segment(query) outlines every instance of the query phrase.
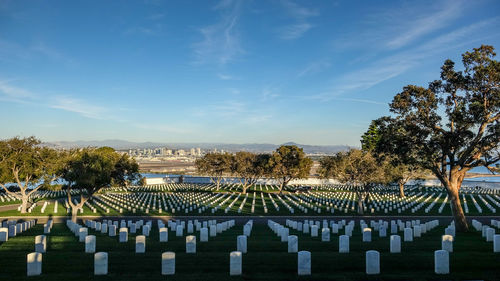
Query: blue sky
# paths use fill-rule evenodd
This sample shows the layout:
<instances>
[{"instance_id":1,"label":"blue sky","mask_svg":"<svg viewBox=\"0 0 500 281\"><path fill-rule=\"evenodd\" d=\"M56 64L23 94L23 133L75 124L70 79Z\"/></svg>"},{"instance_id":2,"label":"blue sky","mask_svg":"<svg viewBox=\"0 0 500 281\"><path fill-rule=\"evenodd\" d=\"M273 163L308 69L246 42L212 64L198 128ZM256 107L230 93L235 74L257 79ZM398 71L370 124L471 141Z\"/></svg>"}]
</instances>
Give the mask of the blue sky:
<instances>
[{"instance_id":1,"label":"blue sky","mask_svg":"<svg viewBox=\"0 0 500 281\"><path fill-rule=\"evenodd\" d=\"M338 144L359 145L360 136L372 120L388 113L388 104L396 93L409 84L425 85L439 76L439 69L445 59L460 60L460 54L482 44L500 47L500 1L488 1L250 1L225 0L221 1L46 1L0 1L0 138L35 135L45 141L122 139L133 141L257 143L280 143L291 141L307 144Z\"/></svg>"}]
</instances>

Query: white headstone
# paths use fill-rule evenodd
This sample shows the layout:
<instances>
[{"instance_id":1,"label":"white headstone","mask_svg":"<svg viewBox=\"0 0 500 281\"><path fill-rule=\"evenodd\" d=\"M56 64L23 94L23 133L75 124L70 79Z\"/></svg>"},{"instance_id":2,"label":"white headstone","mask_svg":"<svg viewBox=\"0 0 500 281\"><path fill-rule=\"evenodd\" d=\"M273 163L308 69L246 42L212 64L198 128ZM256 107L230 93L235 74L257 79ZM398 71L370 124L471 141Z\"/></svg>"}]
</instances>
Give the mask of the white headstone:
<instances>
[{"instance_id":1,"label":"white headstone","mask_svg":"<svg viewBox=\"0 0 500 281\"><path fill-rule=\"evenodd\" d=\"M391 235L390 238L390 253L401 253L401 237L398 235Z\"/></svg>"},{"instance_id":2,"label":"white headstone","mask_svg":"<svg viewBox=\"0 0 500 281\"><path fill-rule=\"evenodd\" d=\"M329 242L330 240L330 232L329 228L322 228L322 242Z\"/></svg>"},{"instance_id":3,"label":"white headstone","mask_svg":"<svg viewBox=\"0 0 500 281\"><path fill-rule=\"evenodd\" d=\"M434 256L435 272L437 274L449 274L449 252L445 250L438 250L434 252Z\"/></svg>"},{"instance_id":4,"label":"white headstone","mask_svg":"<svg viewBox=\"0 0 500 281\"><path fill-rule=\"evenodd\" d=\"M85 253L95 253L96 249L96 236L92 235L87 235L85 239Z\"/></svg>"},{"instance_id":5,"label":"white headstone","mask_svg":"<svg viewBox=\"0 0 500 281\"><path fill-rule=\"evenodd\" d=\"M372 232L370 228L364 228L363 230L363 234L362 241L365 242L371 242L371 232Z\"/></svg>"},{"instance_id":6,"label":"white headstone","mask_svg":"<svg viewBox=\"0 0 500 281\"><path fill-rule=\"evenodd\" d=\"M177 225L176 228L176 236L178 237L182 237L183 235L183 229L182 225Z\"/></svg>"},{"instance_id":7,"label":"white headstone","mask_svg":"<svg viewBox=\"0 0 500 281\"><path fill-rule=\"evenodd\" d=\"M138 253L145 253L146 249L146 236L142 235L140 235L136 236L135 252Z\"/></svg>"},{"instance_id":8,"label":"white headstone","mask_svg":"<svg viewBox=\"0 0 500 281\"><path fill-rule=\"evenodd\" d=\"M371 250L366 252L366 274L380 274L380 255L379 251Z\"/></svg>"},{"instance_id":9,"label":"white headstone","mask_svg":"<svg viewBox=\"0 0 500 281\"><path fill-rule=\"evenodd\" d=\"M208 242L208 228L206 227L202 227L200 230L200 242Z\"/></svg>"},{"instance_id":10,"label":"white headstone","mask_svg":"<svg viewBox=\"0 0 500 281\"><path fill-rule=\"evenodd\" d=\"M486 241L488 242L492 242L493 240L493 238L495 234L495 229L490 227L486 230Z\"/></svg>"},{"instance_id":11,"label":"white headstone","mask_svg":"<svg viewBox=\"0 0 500 281\"><path fill-rule=\"evenodd\" d=\"M124 227L122 228L120 228L119 233L119 242L128 242L128 228Z\"/></svg>"},{"instance_id":12,"label":"white headstone","mask_svg":"<svg viewBox=\"0 0 500 281\"><path fill-rule=\"evenodd\" d=\"M108 273L108 253L106 252L99 252L94 254L94 275L107 275Z\"/></svg>"},{"instance_id":13,"label":"white headstone","mask_svg":"<svg viewBox=\"0 0 500 281\"><path fill-rule=\"evenodd\" d=\"M159 238L160 242L168 242L168 228L167 228L164 227L159 229Z\"/></svg>"},{"instance_id":14,"label":"white headstone","mask_svg":"<svg viewBox=\"0 0 500 281\"><path fill-rule=\"evenodd\" d=\"M319 227L316 225L312 225L311 228L311 237L318 237L318 233Z\"/></svg>"},{"instance_id":15,"label":"white headstone","mask_svg":"<svg viewBox=\"0 0 500 281\"><path fill-rule=\"evenodd\" d=\"M412 228L404 228L404 241L407 242L412 242L413 240L413 232Z\"/></svg>"},{"instance_id":16,"label":"white headstone","mask_svg":"<svg viewBox=\"0 0 500 281\"><path fill-rule=\"evenodd\" d=\"M289 237L288 235L288 253L297 253L298 251L298 237L294 235L290 235Z\"/></svg>"},{"instance_id":17,"label":"white headstone","mask_svg":"<svg viewBox=\"0 0 500 281\"><path fill-rule=\"evenodd\" d=\"M37 235L35 238L35 252L41 253L45 253L46 252L47 240L45 235Z\"/></svg>"},{"instance_id":18,"label":"white headstone","mask_svg":"<svg viewBox=\"0 0 500 281\"><path fill-rule=\"evenodd\" d=\"M349 253L350 249L349 244L349 238L351 238L347 235L341 235L339 238L339 253Z\"/></svg>"},{"instance_id":19,"label":"white headstone","mask_svg":"<svg viewBox=\"0 0 500 281\"><path fill-rule=\"evenodd\" d=\"M237 238L237 251L243 253L247 253L247 236L243 235L239 235Z\"/></svg>"},{"instance_id":20,"label":"white headstone","mask_svg":"<svg viewBox=\"0 0 500 281\"><path fill-rule=\"evenodd\" d=\"M453 240L454 240L453 236L449 235L443 235L442 238L442 250L445 250L449 252L453 252Z\"/></svg>"},{"instance_id":21,"label":"white headstone","mask_svg":"<svg viewBox=\"0 0 500 281\"><path fill-rule=\"evenodd\" d=\"M163 253L162 254L162 267L161 274L164 275L174 275L175 273L175 253L173 252L165 252Z\"/></svg>"},{"instance_id":22,"label":"white headstone","mask_svg":"<svg viewBox=\"0 0 500 281\"><path fill-rule=\"evenodd\" d=\"M88 228L84 227L81 227L79 230L79 242L85 242L85 238L88 234Z\"/></svg>"},{"instance_id":23,"label":"white headstone","mask_svg":"<svg viewBox=\"0 0 500 281\"><path fill-rule=\"evenodd\" d=\"M8 241L9 235L9 229L4 227L5 228L0 228L0 242L4 242Z\"/></svg>"},{"instance_id":24,"label":"white headstone","mask_svg":"<svg viewBox=\"0 0 500 281\"><path fill-rule=\"evenodd\" d=\"M500 252L500 235L494 235L493 242L493 251L496 252Z\"/></svg>"},{"instance_id":25,"label":"white headstone","mask_svg":"<svg viewBox=\"0 0 500 281\"><path fill-rule=\"evenodd\" d=\"M42 253L36 252L27 255L27 276L32 276L41 275L42 271Z\"/></svg>"},{"instance_id":26,"label":"white headstone","mask_svg":"<svg viewBox=\"0 0 500 281\"><path fill-rule=\"evenodd\" d=\"M302 251L298 252L298 275L311 275L311 253L308 251Z\"/></svg>"},{"instance_id":27,"label":"white headstone","mask_svg":"<svg viewBox=\"0 0 500 281\"><path fill-rule=\"evenodd\" d=\"M109 228L109 233L108 233L110 237L112 237L116 236L116 232L117 228L116 225L110 225Z\"/></svg>"},{"instance_id":28,"label":"white headstone","mask_svg":"<svg viewBox=\"0 0 500 281\"><path fill-rule=\"evenodd\" d=\"M188 236L186 236L186 253L196 253L196 236L190 235Z\"/></svg>"},{"instance_id":29,"label":"white headstone","mask_svg":"<svg viewBox=\"0 0 500 281\"><path fill-rule=\"evenodd\" d=\"M234 251L230 253L230 274L231 276L236 275L241 275L242 273L242 252L238 251ZM243 236L246 240L246 236L244 235Z\"/></svg>"}]
</instances>

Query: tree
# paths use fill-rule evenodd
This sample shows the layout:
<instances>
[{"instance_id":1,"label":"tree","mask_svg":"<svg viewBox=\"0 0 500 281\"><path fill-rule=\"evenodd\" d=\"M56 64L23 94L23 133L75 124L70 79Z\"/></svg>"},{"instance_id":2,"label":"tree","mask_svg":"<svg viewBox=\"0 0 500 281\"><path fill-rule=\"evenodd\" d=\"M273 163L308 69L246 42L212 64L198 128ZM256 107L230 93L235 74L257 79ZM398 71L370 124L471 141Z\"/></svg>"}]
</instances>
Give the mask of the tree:
<instances>
[{"instance_id":1,"label":"tree","mask_svg":"<svg viewBox=\"0 0 500 281\"><path fill-rule=\"evenodd\" d=\"M291 180L295 179L306 178L309 176L313 161L307 157L302 148L300 148L294 145L282 145L273 152L269 160L270 174L272 177L276 179L279 184L279 191L281 195L283 189Z\"/></svg>"},{"instance_id":2,"label":"tree","mask_svg":"<svg viewBox=\"0 0 500 281\"><path fill-rule=\"evenodd\" d=\"M76 222L77 213L84 205L96 192L105 187L111 186L112 182L124 182L137 177L138 167L133 159L126 158L114 151L115 150L106 146L101 148L86 148L74 151L73 152L64 169L62 178L69 183L67 191L68 203L72 210L72 221ZM71 192L72 188L80 190L80 201L73 202Z\"/></svg>"},{"instance_id":3,"label":"tree","mask_svg":"<svg viewBox=\"0 0 500 281\"><path fill-rule=\"evenodd\" d=\"M474 167L491 165L499 161L500 123L500 63L494 59L495 55L493 47L484 45L462 55L463 71L455 71L455 63L447 59L441 68L441 79L431 82L427 88L411 85L404 87L402 92L397 94L389 107L394 116L382 118L389 131L387 148L393 154L398 155L406 164L415 164L431 171L440 181L448 193L457 231L468 231L468 225L460 202L459 191L463 180L467 172Z\"/></svg>"},{"instance_id":4,"label":"tree","mask_svg":"<svg viewBox=\"0 0 500 281\"><path fill-rule=\"evenodd\" d=\"M216 190L219 190L221 181L222 181L224 175L231 172L231 154L227 153L207 153L202 157L196 160L195 165L199 173L203 175L208 175L213 183L216 184Z\"/></svg>"},{"instance_id":5,"label":"tree","mask_svg":"<svg viewBox=\"0 0 500 281\"><path fill-rule=\"evenodd\" d=\"M320 160L320 168L319 173L324 178L332 178L337 180L342 183L350 184L356 193L358 201L358 214L363 214L363 202L367 199L367 195L372 185L379 183L387 183L387 178L385 174L385 162L380 162L369 152L357 149L352 149L346 152L339 152L332 156L325 157Z\"/></svg>"},{"instance_id":6,"label":"tree","mask_svg":"<svg viewBox=\"0 0 500 281\"><path fill-rule=\"evenodd\" d=\"M240 178L240 182L243 190L242 193L245 194L248 187L256 183L258 179L262 177L265 173L269 158L269 155L265 154L253 154L255 153L241 151L236 153L233 157L232 160L231 170L233 174Z\"/></svg>"},{"instance_id":7,"label":"tree","mask_svg":"<svg viewBox=\"0 0 500 281\"><path fill-rule=\"evenodd\" d=\"M409 182L412 179L416 179L425 176L426 170L415 164L406 164L399 156L391 153L398 147L393 147L393 149L386 149L391 145L390 142L391 135L389 131L390 127L386 126L385 119L381 118L382 119L373 120L368 129L362 136L361 142L362 150L372 153L379 161L379 162L386 161L385 169L386 168L385 174L391 182L397 183L399 187L399 197L405 197L404 188L405 184Z\"/></svg>"},{"instance_id":8,"label":"tree","mask_svg":"<svg viewBox=\"0 0 500 281\"><path fill-rule=\"evenodd\" d=\"M0 141L0 186L9 194L21 200L21 213L26 213L31 195L38 190L45 184L49 184L60 176L60 169L62 165L62 153L50 148L39 146L40 141L34 137L22 138L17 137ZM17 183L20 193L11 192L4 183L13 183Z\"/></svg>"}]
</instances>

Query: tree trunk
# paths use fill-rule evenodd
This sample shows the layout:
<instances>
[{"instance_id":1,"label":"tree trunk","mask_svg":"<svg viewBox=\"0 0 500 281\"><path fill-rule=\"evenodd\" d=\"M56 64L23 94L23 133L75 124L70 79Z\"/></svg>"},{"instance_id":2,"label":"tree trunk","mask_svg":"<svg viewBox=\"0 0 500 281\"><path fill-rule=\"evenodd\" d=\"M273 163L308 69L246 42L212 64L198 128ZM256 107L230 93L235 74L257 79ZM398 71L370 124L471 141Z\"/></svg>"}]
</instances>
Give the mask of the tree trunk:
<instances>
[{"instance_id":1,"label":"tree trunk","mask_svg":"<svg viewBox=\"0 0 500 281\"><path fill-rule=\"evenodd\" d=\"M285 185L285 182L283 182L280 184L279 195L282 195L282 191Z\"/></svg>"},{"instance_id":2,"label":"tree trunk","mask_svg":"<svg viewBox=\"0 0 500 281\"><path fill-rule=\"evenodd\" d=\"M243 191L242 190L242 194L246 194L247 186L245 183L242 187Z\"/></svg>"},{"instance_id":3,"label":"tree trunk","mask_svg":"<svg viewBox=\"0 0 500 281\"><path fill-rule=\"evenodd\" d=\"M75 207L72 207L72 222L76 223L77 221L77 217L79 208Z\"/></svg>"},{"instance_id":4,"label":"tree trunk","mask_svg":"<svg viewBox=\"0 0 500 281\"><path fill-rule=\"evenodd\" d=\"M357 204L358 202L357 210L358 208L358 213L359 215L363 215L364 214L363 205L363 197L361 192L357 192L358 201Z\"/></svg>"},{"instance_id":5,"label":"tree trunk","mask_svg":"<svg viewBox=\"0 0 500 281\"><path fill-rule=\"evenodd\" d=\"M21 204L21 213L23 214L27 213L27 210L28 200L27 196L22 196L21 199L22 203Z\"/></svg>"},{"instance_id":6,"label":"tree trunk","mask_svg":"<svg viewBox=\"0 0 500 281\"><path fill-rule=\"evenodd\" d=\"M400 181L399 186L399 195L402 199L403 198L405 197L404 188L404 183L401 183Z\"/></svg>"},{"instance_id":7,"label":"tree trunk","mask_svg":"<svg viewBox=\"0 0 500 281\"><path fill-rule=\"evenodd\" d=\"M461 184L457 182L451 182L450 184L445 187L447 187L448 195L449 196L451 201L450 202L455 223L456 230L460 232L463 232L468 231L469 227L462 208L460 200L458 191Z\"/></svg>"}]
</instances>

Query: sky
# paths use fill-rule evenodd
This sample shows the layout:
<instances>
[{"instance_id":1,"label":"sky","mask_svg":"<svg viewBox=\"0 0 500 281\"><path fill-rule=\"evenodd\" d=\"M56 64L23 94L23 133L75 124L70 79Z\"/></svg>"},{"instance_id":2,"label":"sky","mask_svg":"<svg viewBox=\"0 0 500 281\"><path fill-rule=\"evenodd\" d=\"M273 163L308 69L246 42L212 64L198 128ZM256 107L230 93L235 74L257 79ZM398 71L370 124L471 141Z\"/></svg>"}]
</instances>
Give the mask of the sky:
<instances>
[{"instance_id":1,"label":"sky","mask_svg":"<svg viewBox=\"0 0 500 281\"><path fill-rule=\"evenodd\" d=\"M0 138L33 135L45 141L63 141L119 139L133 141L174 142L271 143L278 144L291 141L303 144L359 146L360 137L373 119L389 114L389 102L408 83L423 86L438 78L441 65L447 59L453 59L460 67L461 54L483 44L500 47L500 2L491 0L465 1L456 0L434 1L302 1L282 0L162 1L156 0L134 1L56 1L0 0Z\"/></svg>"}]
</instances>

